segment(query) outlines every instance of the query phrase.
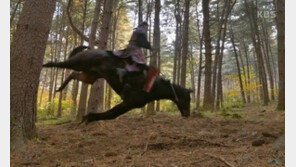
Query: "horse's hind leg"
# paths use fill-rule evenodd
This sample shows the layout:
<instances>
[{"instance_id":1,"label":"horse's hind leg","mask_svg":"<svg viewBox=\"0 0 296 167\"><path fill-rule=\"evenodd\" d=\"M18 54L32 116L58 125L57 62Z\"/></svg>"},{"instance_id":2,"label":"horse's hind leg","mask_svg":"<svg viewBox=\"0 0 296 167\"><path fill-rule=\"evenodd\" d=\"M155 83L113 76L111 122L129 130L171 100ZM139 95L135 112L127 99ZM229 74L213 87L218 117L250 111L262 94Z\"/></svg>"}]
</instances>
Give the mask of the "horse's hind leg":
<instances>
[{"instance_id":1,"label":"horse's hind leg","mask_svg":"<svg viewBox=\"0 0 296 167\"><path fill-rule=\"evenodd\" d=\"M62 84L59 88L59 89L55 91L58 92L59 92L63 90L68 84L72 79L78 79L79 75L79 72L75 71L71 73Z\"/></svg>"},{"instance_id":2,"label":"horse's hind leg","mask_svg":"<svg viewBox=\"0 0 296 167\"><path fill-rule=\"evenodd\" d=\"M73 72L72 72L62 84L58 90L55 91L59 92L62 91L68 84L72 79L77 79L75 80L81 81L88 84L93 84L98 78L97 76L89 74L90 73L80 72L75 71Z\"/></svg>"}]
</instances>

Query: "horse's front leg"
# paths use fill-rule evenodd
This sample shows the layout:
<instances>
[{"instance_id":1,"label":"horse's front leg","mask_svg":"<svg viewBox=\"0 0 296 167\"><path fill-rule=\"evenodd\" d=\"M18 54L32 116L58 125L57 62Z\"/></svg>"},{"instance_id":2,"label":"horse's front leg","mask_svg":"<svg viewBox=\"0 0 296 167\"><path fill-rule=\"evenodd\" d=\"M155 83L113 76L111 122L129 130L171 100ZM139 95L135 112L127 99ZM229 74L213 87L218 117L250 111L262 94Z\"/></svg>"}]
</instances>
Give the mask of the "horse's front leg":
<instances>
[{"instance_id":1,"label":"horse's front leg","mask_svg":"<svg viewBox=\"0 0 296 167\"><path fill-rule=\"evenodd\" d=\"M134 108L137 108L133 106L133 105L126 102L122 102L111 109L105 112L101 113L90 113L83 117L82 123L83 122L89 123L91 122L101 120L110 120L114 119L123 114L129 111Z\"/></svg>"}]
</instances>

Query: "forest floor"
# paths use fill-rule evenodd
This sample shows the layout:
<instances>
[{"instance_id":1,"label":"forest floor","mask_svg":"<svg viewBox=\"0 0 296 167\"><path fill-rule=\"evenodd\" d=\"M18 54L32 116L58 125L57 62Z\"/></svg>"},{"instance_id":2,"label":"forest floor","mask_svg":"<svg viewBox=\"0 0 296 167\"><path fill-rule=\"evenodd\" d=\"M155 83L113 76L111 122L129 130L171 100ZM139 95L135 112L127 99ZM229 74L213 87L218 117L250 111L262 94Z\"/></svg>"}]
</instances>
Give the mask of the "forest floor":
<instances>
[{"instance_id":1,"label":"forest floor","mask_svg":"<svg viewBox=\"0 0 296 167\"><path fill-rule=\"evenodd\" d=\"M20 152L15 152L11 154L11 166L42 166L49 167L53 166L72 167L89 167L96 166L100 167L119 166L129 166L140 167L144 166L187 167L187 166L214 167L222 166L229 167L234 166L238 167L247 166L261 167L268 166L284 166L285 153L284 150L284 142L285 116L284 112L275 111L273 106L261 107L263 106L247 106L241 109L231 110L224 112L206 112L201 115L194 114L189 118L183 118L177 114L158 113L152 116L146 116L139 114L127 114L115 120L109 121L100 121L77 127L77 123L53 124L37 124L38 138L28 142L26 149Z\"/></svg>"}]
</instances>

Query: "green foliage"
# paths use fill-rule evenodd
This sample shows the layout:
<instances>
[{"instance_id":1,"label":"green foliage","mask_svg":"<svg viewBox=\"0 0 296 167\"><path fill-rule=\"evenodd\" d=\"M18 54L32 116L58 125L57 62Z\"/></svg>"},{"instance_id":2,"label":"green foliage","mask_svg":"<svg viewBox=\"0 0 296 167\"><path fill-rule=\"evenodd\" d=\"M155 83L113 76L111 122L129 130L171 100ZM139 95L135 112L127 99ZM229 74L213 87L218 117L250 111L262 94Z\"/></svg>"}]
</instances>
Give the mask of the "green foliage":
<instances>
[{"instance_id":1,"label":"green foliage","mask_svg":"<svg viewBox=\"0 0 296 167\"><path fill-rule=\"evenodd\" d=\"M71 121L69 118L70 117L65 116L64 117L56 118L57 117L50 119L42 120L39 122L38 122L39 124L52 125L57 125L67 123Z\"/></svg>"},{"instance_id":2,"label":"green foliage","mask_svg":"<svg viewBox=\"0 0 296 167\"><path fill-rule=\"evenodd\" d=\"M223 104L223 106L222 110L227 110L237 108L243 108L244 106L242 100L238 99L230 99L226 100Z\"/></svg>"},{"instance_id":3,"label":"green foliage","mask_svg":"<svg viewBox=\"0 0 296 167\"><path fill-rule=\"evenodd\" d=\"M243 118L242 114L238 112L230 112L226 110L224 110L219 114L224 117L236 119L240 119Z\"/></svg>"},{"instance_id":4,"label":"green foliage","mask_svg":"<svg viewBox=\"0 0 296 167\"><path fill-rule=\"evenodd\" d=\"M235 119L240 119L244 117L239 113L234 113L234 115L233 113L231 117Z\"/></svg>"},{"instance_id":5,"label":"green foliage","mask_svg":"<svg viewBox=\"0 0 296 167\"><path fill-rule=\"evenodd\" d=\"M224 76L225 81L223 81L227 84L224 84L224 104L223 104L225 109L236 108L242 108L243 106L242 98L241 97L238 74L236 72ZM249 94L253 94L251 95L255 96L259 95L258 87L259 89L263 85L256 83L257 77L256 73L253 67L254 66L245 66L245 71L247 68L249 69L250 81L243 75L243 69L241 69L242 71L242 76L241 76L243 84L244 91L246 95Z\"/></svg>"},{"instance_id":6,"label":"green foliage","mask_svg":"<svg viewBox=\"0 0 296 167\"><path fill-rule=\"evenodd\" d=\"M57 105L54 103L47 103L44 108L39 107L37 110L37 119L40 120L44 120L51 119L55 117L54 115L54 111L57 110Z\"/></svg>"},{"instance_id":7,"label":"green foliage","mask_svg":"<svg viewBox=\"0 0 296 167\"><path fill-rule=\"evenodd\" d=\"M38 107L37 112L37 119L40 121L44 120L55 119L57 114L58 108L58 98L54 99L53 103L48 103L43 107ZM71 100L64 100L66 101L62 101L62 113L63 117L64 115L68 116L70 113L70 111L74 109L74 108L73 104Z\"/></svg>"},{"instance_id":8,"label":"green foliage","mask_svg":"<svg viewBox=\"0 0 296 167\"><path fill-rule=\"evenodd\" d=\"M225 110L224 110L221 112L221 116L226 117L230 116L232 114L230 114Z\"/></svg>"},{"instance_id":9,"label":"green foliage","mask_svg":"<svg viewBox=\"0 0 296 167\"><path fill-rule=\"evenodd\" d=\"M172 102L168 100L163 100L161 101L160 110L163 112L174 112L179 111L176 105Z\"/></svg>"}]
</instances>

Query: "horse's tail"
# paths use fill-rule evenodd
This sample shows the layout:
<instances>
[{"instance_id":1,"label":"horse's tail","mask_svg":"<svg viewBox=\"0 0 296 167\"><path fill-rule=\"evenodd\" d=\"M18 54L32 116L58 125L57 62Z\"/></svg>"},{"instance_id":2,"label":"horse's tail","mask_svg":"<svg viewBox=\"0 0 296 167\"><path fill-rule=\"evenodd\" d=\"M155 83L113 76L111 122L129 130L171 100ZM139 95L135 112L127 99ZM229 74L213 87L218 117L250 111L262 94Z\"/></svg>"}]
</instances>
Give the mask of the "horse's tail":
<instances>
[{"instance_id":1,"label":"horse's tail","mask_svg":"<svg viewBox=\"0 0 296 167\"><path fill-rule=\"evenodd\" d=\"M70 68L76 70L82 70L81 68L77 67L73 64L76 61L72 62L74 61L70 58L72 57L86 49L90 49L90 47L85 46L81 45L83 46L79 46L73 49L69 56L68 60L67 60L63 62L49 62L45 64L43 64L43 67L51 67L66 68Z\"/></svg>"},{"instance_id":2,"label":"horse's tail","mask_svg":"<svg viewBox=\"0 0 296 167\"><path fill-rule=\"evenodd\" d=\"M90 49L90 47L86 46L82 46L84 45L80 46L79 46L73 49L68 58L70 59L72 57L78 53L81 52L86 49Z\"/></svg>"},{"instance_id":3,"label":"horse's tail","mask_svg":"<svg viewBox=\"0 0 296 167\"><path fill-rule=\"evenodd\" d=\"M71 64L67 61L65 62L49 62L45 64L42 65L42 67L51 67L66 68L70 68L71 66Z\"/></svg>"}]
</instances>

